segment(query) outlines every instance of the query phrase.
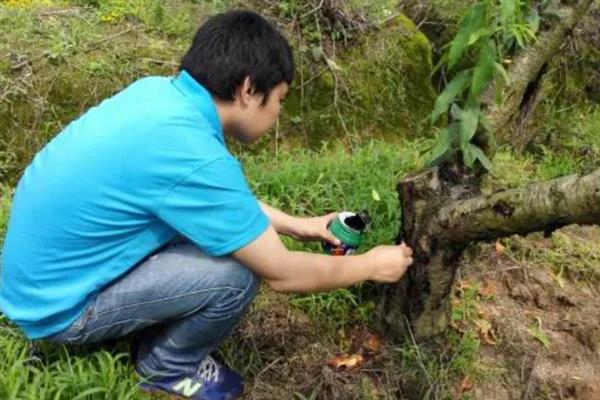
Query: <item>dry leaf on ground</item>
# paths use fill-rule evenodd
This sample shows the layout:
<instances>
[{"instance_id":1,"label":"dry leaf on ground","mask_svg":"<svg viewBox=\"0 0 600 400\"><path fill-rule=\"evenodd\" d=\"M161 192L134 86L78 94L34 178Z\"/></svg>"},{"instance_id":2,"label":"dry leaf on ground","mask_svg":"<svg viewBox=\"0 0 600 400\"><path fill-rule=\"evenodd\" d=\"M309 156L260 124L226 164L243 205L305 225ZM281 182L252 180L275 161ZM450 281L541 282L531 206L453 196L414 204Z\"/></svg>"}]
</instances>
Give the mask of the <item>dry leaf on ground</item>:
<instances>
[{"instance_id":1,"label":"dry leaf on ground","mask_svg":"<svg viewBox=\"0 0 600 400\"><path fill-rule=\"evenodd\" d=\"M495 254L499 256L503 254L505 250L505 246L503 245L498 241L496 241L495 246Z\"/></svg>"},{"instance_id":2,"label":"dry leaf on ground","mask_svg":"<svg viewBox=\"0 0 600 400\"><path fill-rule=\"evenodd\" d=\"M480 296L485 297L490 297L496 295L497 291L497 285L494 281L490 280L486 280L483 284L479 289L478 292Z\"/></svg>"},{"instance_id":3,"label":"dry leaf on ground","mask_svg":"<svg viewBox=\"0 0 600 400\"><path fill-rule=\"evenodd\" d=\"M352 369L360 367L364 361L364 357L359 354L355 354L347 356L337 356L331 359L326 364L331 367L337 369L341 369L343 368L348 369Z\"/></svg>"},{"instance_id":4,"label":"dry leaf on ground","mask_svg":"<svg viewBox=\"0 0 600 400\"><path fill-rule=\"evenodd\" d=\"M459 392L460 394L464 393L473 389L474 385L474 384L471 379L467 376L465 376L462 380L459 387Z\"/></svg>"},{"instance_id":5,"label":"dry leaf on ground","mask_svg":"<svg viewBox=\"0 0 600 400\"><path fill-rule=\"evenodd\" d=\"M381 350L382 344L381 339L376 335L372 333L368 333L366 339L363 343L363 348L369 352L372 353L377 353Z\"/></svg>"}]
</instances>

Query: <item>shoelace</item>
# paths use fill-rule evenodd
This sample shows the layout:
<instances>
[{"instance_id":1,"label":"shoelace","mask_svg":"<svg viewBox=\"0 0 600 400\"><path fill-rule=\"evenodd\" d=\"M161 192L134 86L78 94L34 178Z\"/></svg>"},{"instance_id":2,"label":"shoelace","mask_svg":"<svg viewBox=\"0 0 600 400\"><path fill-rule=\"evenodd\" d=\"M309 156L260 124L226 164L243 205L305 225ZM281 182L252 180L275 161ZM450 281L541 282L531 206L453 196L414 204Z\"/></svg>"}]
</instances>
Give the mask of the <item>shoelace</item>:
<instances>
[{"instance_id":1,"label":"shoelace","mask_svg":"<svg viewBox=\"0 0 600 400\"><path fill-rule=\"evenodd\" d=\"M198 374L201 379L207 381L217 381L219 374L219 364L210 356L206 356L204 360L200 364L198 370Z\"/></svg>"}]
</instances>

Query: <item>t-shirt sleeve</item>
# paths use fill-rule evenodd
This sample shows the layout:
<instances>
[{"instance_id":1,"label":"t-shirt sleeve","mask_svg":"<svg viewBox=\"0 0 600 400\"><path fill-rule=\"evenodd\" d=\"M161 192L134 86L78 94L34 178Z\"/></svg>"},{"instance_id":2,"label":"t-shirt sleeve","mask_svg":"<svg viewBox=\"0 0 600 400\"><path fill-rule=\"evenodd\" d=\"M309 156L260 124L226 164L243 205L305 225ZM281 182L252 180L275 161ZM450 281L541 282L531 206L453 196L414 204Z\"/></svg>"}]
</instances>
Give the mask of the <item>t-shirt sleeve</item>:
<instances>
[{"instance_id":1,"label":"t-shirt sleeve","mask_svg":"<svg viewBox=\"0 0 600 400\"><path fill-rule=\"evenodd\" d=\"M176 184L165 196L158 211L159 217L210 255L219 256L227 254L244 247L253 241L265 231L269 225L269 220L262 210L258 201L249 188L239 163L234 157L224 157L199 167Z\"/></svg>"}]
</instances>

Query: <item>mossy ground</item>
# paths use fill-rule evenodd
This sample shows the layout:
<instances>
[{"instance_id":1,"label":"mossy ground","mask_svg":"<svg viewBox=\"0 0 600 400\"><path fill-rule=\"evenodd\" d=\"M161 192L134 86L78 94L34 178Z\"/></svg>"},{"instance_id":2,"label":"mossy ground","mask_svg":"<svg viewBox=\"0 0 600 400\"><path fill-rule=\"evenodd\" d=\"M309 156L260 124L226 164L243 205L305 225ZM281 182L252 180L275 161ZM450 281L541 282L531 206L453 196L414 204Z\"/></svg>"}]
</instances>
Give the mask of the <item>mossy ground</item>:
<instances>
[{"instance_id":1,"label":"mossy ground","mask_svg":"<svg viewBox=\"0 0 600 400\"><path fill-rule=\"evenodd\" d=\"M473 246L465 254L454 292L451 330L428 344L415 344L410 337L386 343L380 351L368 353L366 363L358 370L342 371L326 367L326 361L334 355L364 351L363 341L372 325L378 289L370 284L316 295L282 296L263 288L249 315L235 335L222 347L221 354L248 378L247 399L503 399L512 394L505 389L512 386L515 393L541 399L569 398L568 390L583 398L593 377L579 376L578 386L568 382L553 387L553 376L539 367L567 362L564 351L597 353L595 330L577 318L587 312L594 322L596 309L585 305L600 288L598 229L569 228L558 231L550 239L535 235L505 239L500 247L489 244ZM64 2L9 0L0 9L0 69L0 243L9 212L11 188L35 152L66 123L86 109L143 74L172 74L199 20L208 13L228 7L232 2L81 0ZM297 101L286 110L278 131L248 151L236 147L255 192L264 200L293 214L315 215L335 210L368 208L375 218L364 248L394 241L399 219L395 185L402 175L423 167L425 153L433 144L421 119L425 106L418 102L415 114L394 107L414 105L411 75L398 78L402 63L386 71L383 57L376 66L375 81L358 79L347 84L355 101L367 103L368 113L345 105L340 111L349 133L338 126L340 115L331 113L329 123L312 126L321 113L333 112L309 104L331 105L332 87L326 75L304 86L304 103ZM29 342L0 314L0 399L146 399L138 390L126 341L79 348ZM532 125L549 135L528 154L516 154L507 146L495 154L493 171L484 185L487 191L600 168L600 107L589 98L578 97L566 107L557 107L565 99L559 90L554 103L543 103ZM339 77L368 77L370 65L349 65L363 53L357 49L328 53L341 68ZM306 56L320 40L294 44L308 72L328 67ZM530 296L510 290L524 277L541 275L548 277ZM561 320L574 324L573 333L590 328L567 348L561 347ZM308 11L296 1L283 1L275 8L263 2L264 12L282 16L282 5L288 4L293 12ZM406 35L403 24L381 47L366 45L368 50L380 53ZM422 37L408 26L417 54L427 49ZM320 252L318 244L300 244L286 239L287 247ZM555 306L561 293L579 306ZM389 87L388 100L380 102L376 93ZM394 118L407 119L396 126L385 125ZM539 341L545 334L551 342L548 347ZM394 57L413 53L402 48ZM285 29L289 20L284 14L280 21ZM321 84L329 84L329 90L318 91ZM384 119L390 109L399 114ZM16 69L26 58L33 61ZM542 301L536 304L535 292Z\"/></svg>"}]
</instances>

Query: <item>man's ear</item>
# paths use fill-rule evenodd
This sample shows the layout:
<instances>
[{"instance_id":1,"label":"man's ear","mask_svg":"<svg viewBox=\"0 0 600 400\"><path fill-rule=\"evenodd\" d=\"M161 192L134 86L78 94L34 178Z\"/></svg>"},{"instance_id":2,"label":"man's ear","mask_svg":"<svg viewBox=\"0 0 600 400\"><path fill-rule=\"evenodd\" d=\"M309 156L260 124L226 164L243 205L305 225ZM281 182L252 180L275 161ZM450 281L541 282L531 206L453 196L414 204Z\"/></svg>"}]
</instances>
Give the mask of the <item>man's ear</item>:
<instances>
[{"instance_id":1,"label":"man's ear","mask_svg":"<svg viewBox=\"0 0 600 400\"><path fill-rule=\"evenodd\" d=\"M251 81L248 75L239 86L236 90L236 97L240 105L243 109L247 108L255 92Z\"/></svg>"}]
</instances>

